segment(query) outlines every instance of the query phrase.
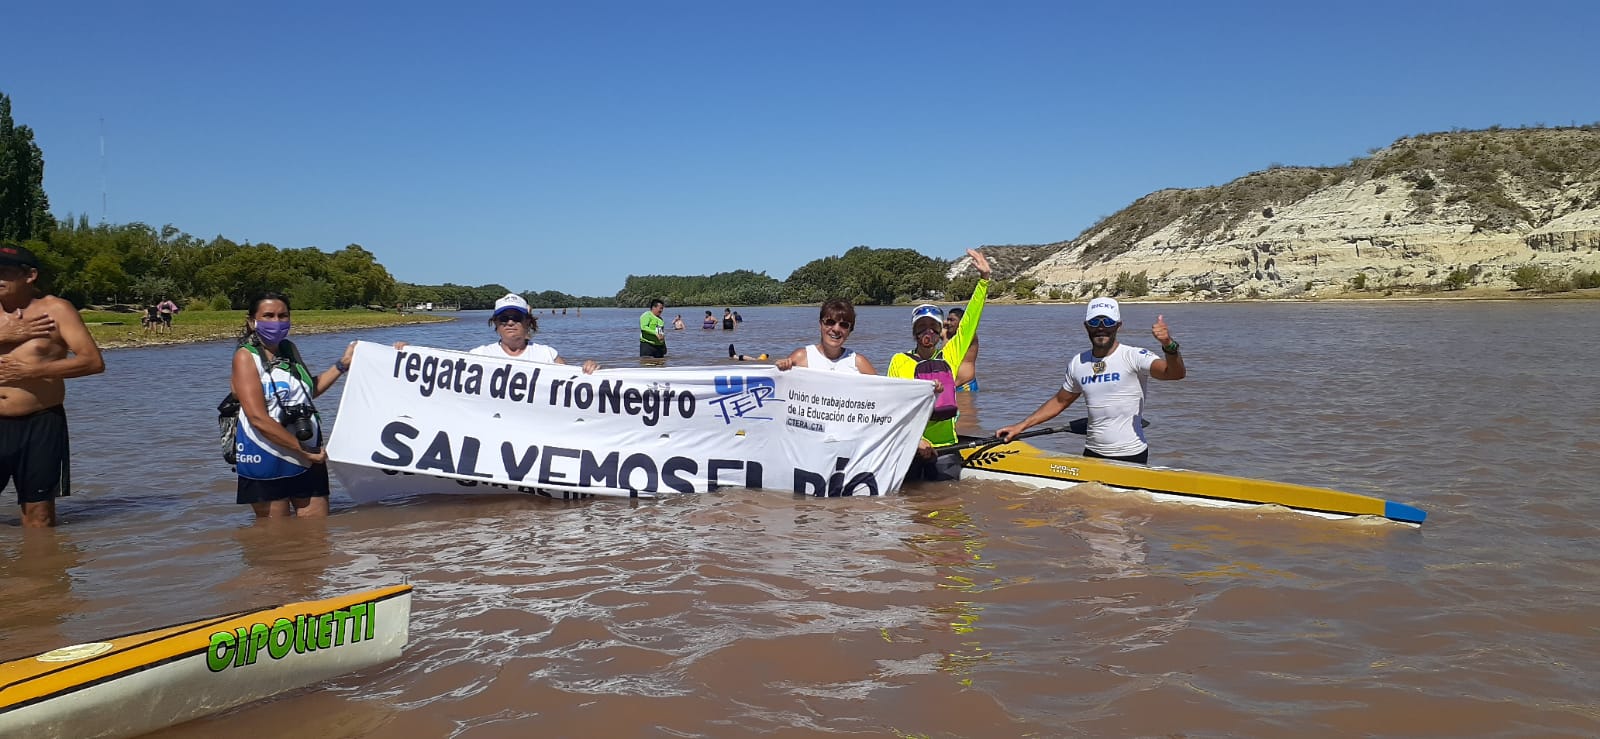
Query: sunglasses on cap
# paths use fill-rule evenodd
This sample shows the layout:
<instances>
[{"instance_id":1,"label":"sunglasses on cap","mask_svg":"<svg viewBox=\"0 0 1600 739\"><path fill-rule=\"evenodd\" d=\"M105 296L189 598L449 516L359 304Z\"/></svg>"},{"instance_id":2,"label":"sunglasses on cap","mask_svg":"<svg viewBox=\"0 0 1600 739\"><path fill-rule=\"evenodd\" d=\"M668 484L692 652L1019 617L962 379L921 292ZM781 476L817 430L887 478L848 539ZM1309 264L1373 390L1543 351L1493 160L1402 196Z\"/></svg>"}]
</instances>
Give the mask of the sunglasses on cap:
<instances>
[{"instance_id":1,"label":"sunglasses on cap","mask_svg":"<svg viewBox=\"0 0 1600 739\"><path fill-rule=\"evenodd\" d=\"M493 320L498 323L523 323L528 317L528 315L519 311L509 310L496 315Z\"/></svg>"},{"instance_id":2,"label":"sunglasses on cap","mask_svg":"<svg viewBox=\"0 0 1600 739\"><path fill-rule=\"evenodd\" d=\"M1117 326L1121 323L1106 316L1096 316L1085 321L1085 326L1092 328L1112 328Z\"/></svg>"},{"instance_id":3,"label":"sunglasses on cap","mask_svg":"<svg viewBox=\"0 0 1600 739\"><path fill-rule=\"evenodd\" d=\"M825 326L832 327L836 326L843 330L849 331L853 329L853 324L851 321L843 319L828 318L821 321Z\"/></svg>"}]
</instances>

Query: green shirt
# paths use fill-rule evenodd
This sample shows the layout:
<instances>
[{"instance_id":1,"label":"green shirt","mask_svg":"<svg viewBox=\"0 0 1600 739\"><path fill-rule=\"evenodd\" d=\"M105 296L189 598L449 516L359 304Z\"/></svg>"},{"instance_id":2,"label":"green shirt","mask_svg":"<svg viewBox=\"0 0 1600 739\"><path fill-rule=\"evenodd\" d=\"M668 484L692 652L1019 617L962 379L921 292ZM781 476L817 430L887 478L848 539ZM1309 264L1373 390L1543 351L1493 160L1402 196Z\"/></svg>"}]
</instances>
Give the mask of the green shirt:
<instances>
[{"instance_id":1,"label":"green shirt","mask_svg":"<svg viewBox=\"0 0 1600 739\"><path fill-rule=\"evenodd\" d=\"M957 335L948 340L934 355L942 357L949 366L953 375L959 374L961 364L975 337L986 300L989 280L980 278L965 309ZM958 439L955 428L956 418L930 422L925 428L923 436L931 445L944 446L957 443ZM888 377L913 378L918 360L904 353L897 353L891 359L887 373Z\"/></svg>"},{"instance_id":2,"label":"green shirt","mask_svg":"<svg viewBox=\"0 0 1600 739\"><path fill-rule=\"evenodd\" d=\"M660 334L664 329L665 321L648 310L640 316L639 322L641 334L639 341L658 346L665 346L665 341Z\"/></svg>"}]
</instances>

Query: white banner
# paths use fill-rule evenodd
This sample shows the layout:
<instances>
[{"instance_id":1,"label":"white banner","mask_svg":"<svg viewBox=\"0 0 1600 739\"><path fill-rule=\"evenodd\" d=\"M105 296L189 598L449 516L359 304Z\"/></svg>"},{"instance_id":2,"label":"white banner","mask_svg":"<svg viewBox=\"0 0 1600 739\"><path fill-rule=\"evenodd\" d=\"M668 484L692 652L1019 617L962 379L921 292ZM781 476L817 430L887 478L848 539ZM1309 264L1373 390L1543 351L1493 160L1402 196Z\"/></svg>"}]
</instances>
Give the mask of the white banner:
<instances>
[{"instance_id":1,"label":"white banner","mask_svg":"<svg viewBox=\"0 0 1600 739\"><path fill-rule=\"evenodd\" d=\"M487 493L496 489L564 497L599 495L642 497L738 485L820 496L891 494L899 488L932 407L931 383L802 369L781 372L769 365L680 368L607 369L585 376L577 366L546 364L413 346L398 351L388 345L360 342L327 449L331 468L357 503L420 493Z\"/></svg>"}]
</instances>

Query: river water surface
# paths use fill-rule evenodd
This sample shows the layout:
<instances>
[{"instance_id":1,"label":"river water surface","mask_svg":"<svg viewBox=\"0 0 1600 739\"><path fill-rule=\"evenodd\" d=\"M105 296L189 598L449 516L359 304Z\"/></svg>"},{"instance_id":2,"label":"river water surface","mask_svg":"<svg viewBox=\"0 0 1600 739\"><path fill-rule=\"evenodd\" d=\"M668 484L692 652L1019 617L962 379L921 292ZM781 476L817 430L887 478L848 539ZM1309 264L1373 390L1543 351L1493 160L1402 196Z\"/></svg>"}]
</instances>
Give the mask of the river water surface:
<instances>
[{"instance_id":1,"label":"river water surface","mask_svg":"<svg viewBox=\"0 0 1600 739\"><path fill-rule=\"evenodd\" d=\"M1183 345L1189 378L1151 386L1152 463L1344 489L1417 505L1430 514L1421 529L1377 521L1329 521L1278 510L1205 509L1097 490L1051 491L974 481L929 486L885 498L816 500L745 489L651 501L553 501L513 495L419 499L355 508L336 490L330 519L258 522L233 501L234 477L216 456L214 406L227 387L229 343L108 351L105 375L68 382L76 494L60 502L62 526L51 533L22 532L8 491L0 520L0 659L223 612L405 581L415 584L411 643L401 660L155 736L479 737L790 736L1595 736L1600 728L1600 321L1600 303L1524 302L1124 305L1124 342L1153 347L1147 328L1160 312ZM1081 306L991 306L983 319L979 391L961 421L970 431L989 430L1022 418L1058 388L1066 356L1085 346ZM744 353L783 352L816 339L815 309L746 307L738 330L672 332L669 365L724 364L730 340ZM636 311L592 309L542 317L539 338L574 359L636 367ZM304 337L298 343L315 369L328 365L350 338L464 348L494 340L482 312L451 323ZM852 345L884 369L891 352L910 348L909 309L864 308ZM1037 445L1076 453L1082 440L1050 436ZM704 310L668 308L694 327Z\"/></svg>"}]
</instances>

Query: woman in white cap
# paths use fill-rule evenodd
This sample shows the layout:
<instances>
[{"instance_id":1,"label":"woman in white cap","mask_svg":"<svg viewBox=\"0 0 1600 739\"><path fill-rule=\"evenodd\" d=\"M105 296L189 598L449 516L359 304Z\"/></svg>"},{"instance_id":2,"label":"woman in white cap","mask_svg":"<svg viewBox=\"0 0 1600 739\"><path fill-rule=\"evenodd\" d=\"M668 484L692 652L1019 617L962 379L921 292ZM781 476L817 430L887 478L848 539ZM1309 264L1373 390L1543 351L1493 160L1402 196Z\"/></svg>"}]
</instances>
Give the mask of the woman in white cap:
<instances>
[{"instance_id":1,"label":"woman in white cap","mask_svg":"<svg viewBox=\"0 0 1600 739\"><path fill-rule=\"evenodd\" d=\"M1063 387L1022 422L999 429L995 435L1008 439L1030 427L1054 418L1081 396L1086 397L1088 421L1084 456L1145 464L1148 460L1148 445L1144 437L1142 413L1148 377L1163 380L1180 380L1186 376L1185 365L1163 317L1159 315L1151 333L1161 345L1161 354L1118 343L1117 332L1122 323L1119 304L1112 298L1094 298L1087 308L1085 326L1092 348L1074 355L1069 362Z\"/></svg>"},{"instance_id":2,"label":"woman in white cap","mask_svg":"<svg viewBox=\"0 0 1600 739\"><path fill-rule=\"evenodd\" d=\"M497 301L489 322L498 335L498 341L471 349L470 354L498 357L516 358L555 364L567 364L551 346L530 341L535 325L527 301L518 294L509 293ZM594 360L586 360L582 366L585 373L592 373L600 367Z\"/></svg>"}]
</instances>

